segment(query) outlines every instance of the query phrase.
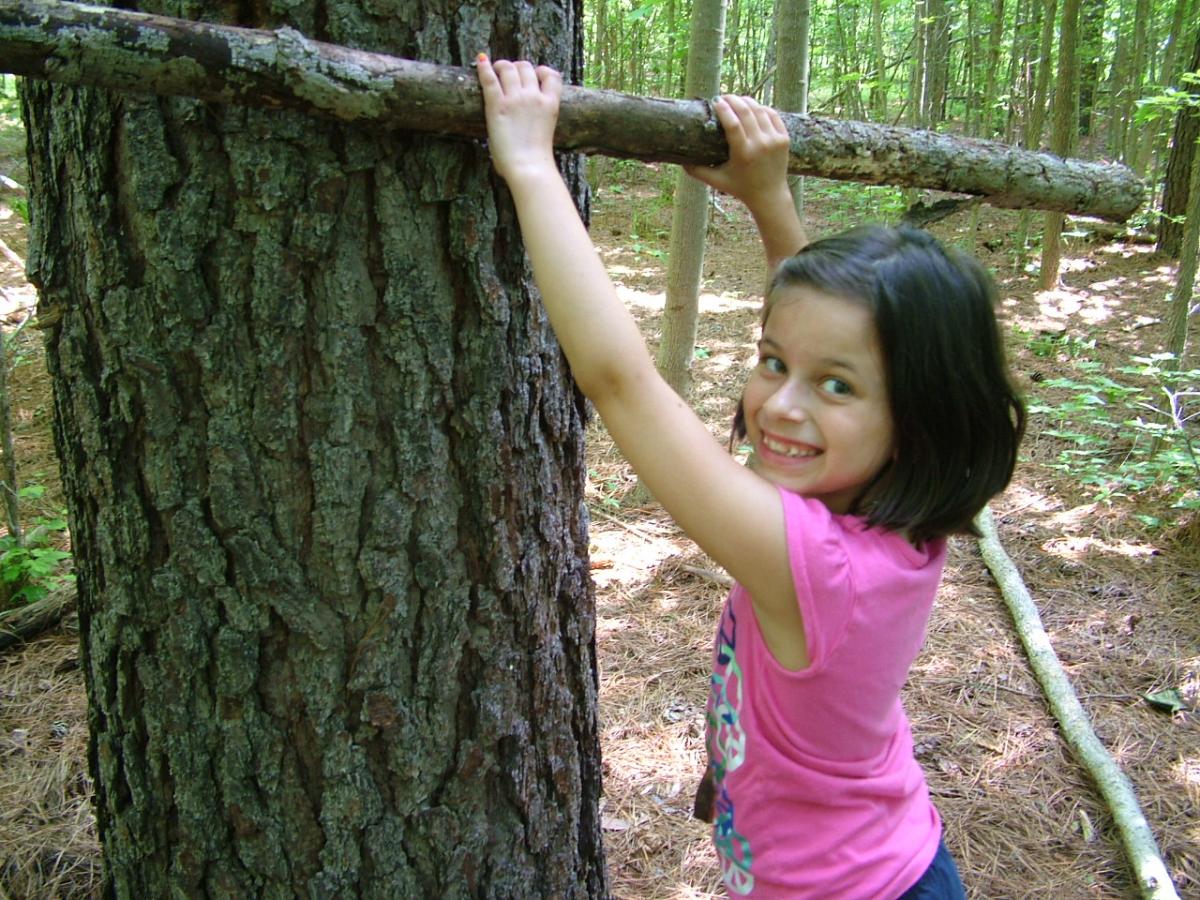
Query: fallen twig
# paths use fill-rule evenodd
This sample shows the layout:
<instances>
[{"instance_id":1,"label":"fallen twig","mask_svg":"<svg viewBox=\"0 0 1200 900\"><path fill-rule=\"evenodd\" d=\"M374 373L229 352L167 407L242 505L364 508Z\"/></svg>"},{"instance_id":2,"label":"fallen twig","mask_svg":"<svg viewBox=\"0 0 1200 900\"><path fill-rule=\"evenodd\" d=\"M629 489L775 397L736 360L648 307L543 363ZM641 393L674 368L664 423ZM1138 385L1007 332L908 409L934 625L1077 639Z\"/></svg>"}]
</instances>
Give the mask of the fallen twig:
<instances>
[{"instance_id":1,"label":"fallen twig","mask_svg":"<svg viewBox=\"0 0 1200 900\"><path fill-rule=\"evenodd\" d=\"M731 587L733 583L733 579L725 573L719 572L704 568L688 565L682 565L681 568L686 572L724 587Z\"/></svg>"},{"instance_id":2,"label":"fallen twig","mask_svg":"<svg viewBox=\"0 0 1200 900\"><path fill-rule=\"evenodd\" d=\"M1048 704L1078 760L1091 775L1108 804L1142 895L1146 900L1179 900L1153 834L1140 808L1131 783L1096 736L1086 713L1068 679L1044 629L1036 606L1018 570L1000 543L990 509L985 507L975 521L981 533L979 544L984 560L996 581L1011 614L1035 675L1041 684Z\"/></svg>"},{"instance_id":3,"label":"fallen twig","mask_svg":"<svg viewBox=\"0 0 1200 900\"><path fill-rule=\"evenodd\" d=\"M639 527L626 522L619 518L607 513L602 510L588 507L590 514L604 519L649 542L653 542L661 540L669 540L671 535L663 534L653 534Z\"/></svg>"},{"instance_id":4,"label":"fallen twig","mask_svg":"<svg viewBox=\"0 0 1200 900\"><path fill-rule=\"evenodd\" d=\"M75 589L52 591L41 599L29 604L0 612L0 653L16 644L23 643L54 626L70 611L75 607L77 596Z\"/></svg>"},{"instance_id":5,"label":"fallen twig","mask_svg":"<svg viewBox=\"0 0 1200 900\"><path fill-rule=\"evenodd\" d=\"M0 253L24 272L26 268L25 261L0 238Z\"/></svg>"}]
</instances>

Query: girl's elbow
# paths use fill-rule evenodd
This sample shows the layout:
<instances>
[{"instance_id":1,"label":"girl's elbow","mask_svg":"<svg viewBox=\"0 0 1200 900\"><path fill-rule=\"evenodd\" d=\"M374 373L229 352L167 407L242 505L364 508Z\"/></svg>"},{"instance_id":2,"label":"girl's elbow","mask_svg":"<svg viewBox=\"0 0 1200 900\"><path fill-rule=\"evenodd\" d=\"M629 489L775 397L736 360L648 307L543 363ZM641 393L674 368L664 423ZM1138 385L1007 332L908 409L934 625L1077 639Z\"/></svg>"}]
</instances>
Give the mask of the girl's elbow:
<instances>
[{"instance_id":1,"label":"girl's elbow","mask_svg":"<svg viewBox=\"0 0 1200 900\"><path fill-rule=\"evenodd\" d=\"M618 407L629 407L647 403L654 384L662 380L651 361L647 359L631 365L615 364L606 364L592 368L585 373L573 372L578 387L595 406L603 419L606 410Z\"/></svg>"}]
</instances>

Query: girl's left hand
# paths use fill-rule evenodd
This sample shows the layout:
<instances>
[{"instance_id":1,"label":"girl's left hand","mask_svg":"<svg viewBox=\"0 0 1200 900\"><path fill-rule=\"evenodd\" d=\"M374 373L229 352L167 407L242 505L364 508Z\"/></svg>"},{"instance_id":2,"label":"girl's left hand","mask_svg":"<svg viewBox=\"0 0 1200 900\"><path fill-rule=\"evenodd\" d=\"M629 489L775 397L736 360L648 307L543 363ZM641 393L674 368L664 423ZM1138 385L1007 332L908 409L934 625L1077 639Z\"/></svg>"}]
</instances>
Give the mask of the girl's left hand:
<instances>
[{"instance_id":1,"label":"girl's left hand","mask_svg":"<svg viewBox=\"0 0 1200 900\"><path fill-rule=\"evenodd\" d=\"M742 201L752 210L766 201L774 200L781 188L785 191L790 148L790 136L782 119L775 110L757 103L753 98L733 95L724 95L713 102L713 109L723 129L730 151L728 162L716 167L684 165L685 170L692 176Z\"/></svg>"},{"instance_id":2,"label":"girl's left hand","mask_svg":"<svg viewBox=\"0 0 1200 900\"><path fill-rule=\"evenodd\" d=\"M562 90L562 77L556 70L546 66L535 66L527 61L497 60L494 64L482 52L477 59L477 70L485 106L489 147L496 171L509 182L531 175L544 175L547 166L558 176L553 153L553 138Z\"/></svg>"}]
</instances>

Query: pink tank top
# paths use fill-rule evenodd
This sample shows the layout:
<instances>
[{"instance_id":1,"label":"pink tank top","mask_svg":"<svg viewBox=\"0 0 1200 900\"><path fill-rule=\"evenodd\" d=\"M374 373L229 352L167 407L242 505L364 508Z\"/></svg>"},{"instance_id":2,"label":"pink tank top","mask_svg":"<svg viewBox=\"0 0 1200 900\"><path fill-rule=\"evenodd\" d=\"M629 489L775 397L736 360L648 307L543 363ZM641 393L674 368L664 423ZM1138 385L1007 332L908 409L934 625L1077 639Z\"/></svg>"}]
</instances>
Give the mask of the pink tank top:
<instances>
[{"instance_id":1,"label":"pink tank top","mask_svg":"<svg viewBox=\"0 0 1200 900\"><path fill-rule=\"evenodd\" d=\"M736 584L727 600L716 638L707 717L710 769L715 778L714 839L728 893L756 898L893 900L914 884L933 860L942 829L913 750L909 724L900 703L900 689L920 648L945 559L944 539L916 548L891 531L867 527L863 518L831 514L821 502L782 491L793 580L806 631L810 666L797 672L779 666L764 642L747 592Z\"/></svg>"}]
</instances>

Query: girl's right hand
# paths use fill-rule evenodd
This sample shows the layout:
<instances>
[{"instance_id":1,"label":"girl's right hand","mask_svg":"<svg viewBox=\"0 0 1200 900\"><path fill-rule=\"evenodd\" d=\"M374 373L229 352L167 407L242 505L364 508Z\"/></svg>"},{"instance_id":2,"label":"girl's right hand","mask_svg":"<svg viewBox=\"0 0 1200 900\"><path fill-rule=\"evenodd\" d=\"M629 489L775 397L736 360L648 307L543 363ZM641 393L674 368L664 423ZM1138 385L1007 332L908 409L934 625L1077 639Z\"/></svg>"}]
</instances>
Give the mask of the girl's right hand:
<instances>
[{"instance_id":1,"label":"girl's right hand","mask_svg":"<svg viewBox=\"0 0 1200 900\"><path fill-rule=\"evenodd\" d=\"M713 109L723 128L730 150L729 160L720 166L683 166L690 175L707 184L742 201L750 209L777 198L779 190L787 190L787 170L790 147L790 136L780 116L775 110L760 104L752 98L733 95L724 95L713 102Z\"/></svg>"},{"instance_id":2,"label":"girl's right hand","mask_svg":"<svg viewBox=\"0 0 1200 900\"><path fill-rule=\"evenodd\" d=\"M477 71L484 101L488 133L488 144L495 168L510 184L528 176L542 176L549 172L558 177L553 151L553 138L562 90L562 76L551 67L534 65L527 61L497 60L494 64L481 52L477 59Z\"/></svg>"}]
</instances>

